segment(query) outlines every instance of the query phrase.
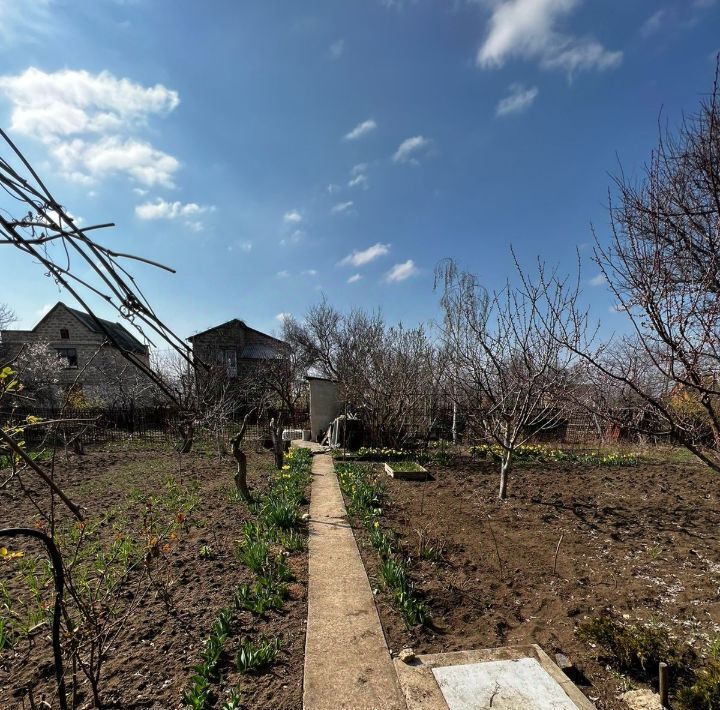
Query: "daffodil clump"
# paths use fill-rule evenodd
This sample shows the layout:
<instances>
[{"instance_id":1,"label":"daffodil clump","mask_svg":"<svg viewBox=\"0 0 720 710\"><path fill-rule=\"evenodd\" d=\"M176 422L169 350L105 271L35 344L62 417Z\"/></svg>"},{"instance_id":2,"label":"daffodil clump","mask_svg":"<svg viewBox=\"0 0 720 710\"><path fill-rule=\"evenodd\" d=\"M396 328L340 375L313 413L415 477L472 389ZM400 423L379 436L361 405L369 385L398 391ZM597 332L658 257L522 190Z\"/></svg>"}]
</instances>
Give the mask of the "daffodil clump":
<instances>
[{"instance_id":1,"label":"daffodil clump","mask_svg":"<svg viewBox=\"0 0 720 710\"><path fill-rule=\"evenodd\" d=\"M425 604L419 600L413 584L409 577L408 563L395 547L395 536L393 532L384 530L380 523L384 493L381 486L375 481L371 473L367 468L352 464L338 464L336 470L341 488L349 503L349 511L360 520L368 532L370 544L377 552L380 558L380 575L384 585L408 628L426 623L429 619L429 613Z\"/></svg>"},{"instance_id":2,"label":"daffodil clump","mask_svg":"<svg viewBox=\"0 0 720 710\"><path fill-rule=\"evenodd\" d=\"M542 444L524 444L515 448L513 454L516 461L551 463L556 462L567 462L596 465L619 466L631 466L639 463L639 455L634 453L610 453L594 452L580 454L550 447ZM471 448L470 453L474 459L500 461L503 450L498 444L480 444Z\"/></svg>"}]
</instances>

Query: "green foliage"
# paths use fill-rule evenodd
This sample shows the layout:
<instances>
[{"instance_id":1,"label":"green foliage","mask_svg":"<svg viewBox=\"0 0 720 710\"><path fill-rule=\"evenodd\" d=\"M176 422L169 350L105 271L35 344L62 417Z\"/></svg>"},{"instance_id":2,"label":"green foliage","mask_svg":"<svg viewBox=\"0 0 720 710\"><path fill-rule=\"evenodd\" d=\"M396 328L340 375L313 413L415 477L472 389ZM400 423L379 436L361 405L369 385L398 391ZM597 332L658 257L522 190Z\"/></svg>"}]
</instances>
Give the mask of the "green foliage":
<instances>
[{"instance_id":1,"label":"green foliage","mask_svg":"<svg viewBox=\"0 0 720 710\"><path fill-rule=\"evenodd\" d=\"M228 698L225 703L224 702L220 710L241 710L241 693L239 688L231 691Z\"/></svg>"},{"instance_id":2,"label":"green foliage","mask_svg":"<svg viewBox=\"0 0 720 710\"><path fill-rule=\"evenodd\" d=\"M601 616L589 620L580 625L577 635L582 639L599 645L612 661L612 665L620 670L642 676L655 674L660 661L666 662L671 670L686 669L690 664L692 654L689 650L680 648L670 637L669 632L664 628L653 624L645 625L624 624L608 616Z\"/></svg>"},{"instance_id":3,"label":"green foliage","mask_svg":"<svg viewBox=\"0 0 720 710\"><path fill-rule=\"evenodd\" d=\"M636 466L640 461L639 455L634 453L595 452L580 454L550 447L542 444L527 444L516 447L513 451L513 457L516 462L541 463L566 462L603 466ZM481 460L491 460L495 462L500 462L503 451L499 445L481 444L470 448L471 457Z\"/></svg>"},{"instance_id":4,"label":"green foliage","mask_svg":"<svg viewBox=\"0 0 720 710\"><path fill-rule=\"evenodd\" d=\"M235 604L238 609L244 609L258 615L263 614L270 610L281 610L288 595L287 585L271 578L263 577L252 585L244 584L239 586L235 592Z\"/></svg>"},{"instance_id":5,"label":"green foliage","mask_svg":"<svg viewBox=\"0 0 720 710\"><path fill-rule=\"evenodd\" d=\"M698 671L692 684L680 690L677 698L681 707L691 710L720 710L720 661L714 658L703 668Z\"/></svg>"},{"instance_id":6,"label":"green foliage","mask_svg":"<svg viewBox=\"0 0 720 710\"><path fill-rule=\"evenodd\" d=\"M271 664L276 658L279 648L279 639L267 640L263 638L257 643L253 643L251 640L247 639L242 642L236 656L236 668L240 673L256 672Z\"/></svg>"},{"instance_id":7,"label":"green foliage","mask_svg":"<svg viewBox=\"0 0 720 710\"><path fill-rule=\"evenodd\" d=\"M429 619L429 610L418 598L409 577L407 563L394 551L394 535L382 530L379 519L382 513L383 492L381 487L374 481L368 468L353 464L336 464L336 470L341 488L348 500L350 510L363 521L367 529L371 546L378 552L380 559L379 574L394 603L408 627L425 624Z\"/></svg>"},{"instance_id":8,"label":"green foliage","mask_svg":"<svg viewBox=\"0 0 720 710\"><path fill-rule=\"evenodd\" d=\"M261 509L260 516L264 523L270 528L278 528L285 531L290 530L296 526L299 519L299 502L295 499L284 495L280 495L266 499Z\"/></svg>"},{"instance_id":9,"label":"green foliage","mask_svg":"<svg viewBox=\"0 0 720 710\"><path fill-rule=\"evenodd\" d=\"M189 686L183 694L183 702L194 710L204 710L208 705L211 698L211 683L217 676L217 668L230 628L232 611L228 609L223 609L213 623L208 638L200 655L200 663L194 667L194 672Z\"/></svg>"},{"instance_id":10,"label":"green foliage","mask_svg":"<svg viewBox=\"0 0 720 710\"><path fill-rule=\"evenodd\" d=\"M202 545L199 549L198 556L202 559L213 560L216 556L212 546L208 545Z\"/></svg>"}]
</instances>

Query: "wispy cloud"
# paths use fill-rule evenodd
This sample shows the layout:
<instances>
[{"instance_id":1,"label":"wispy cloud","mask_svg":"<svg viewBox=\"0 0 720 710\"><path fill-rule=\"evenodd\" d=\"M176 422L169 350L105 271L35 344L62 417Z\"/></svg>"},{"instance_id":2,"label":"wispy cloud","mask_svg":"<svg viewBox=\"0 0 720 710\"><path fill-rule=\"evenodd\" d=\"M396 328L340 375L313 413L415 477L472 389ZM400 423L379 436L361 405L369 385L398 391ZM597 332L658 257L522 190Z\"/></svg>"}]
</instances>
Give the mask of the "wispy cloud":
<instances>
[{"instance_id":1,"label":"wispy cloud","mask_svg":"<svg viewBox=\"0 0 720 710\"><path fill-rule=\"evenodd\" d=\"M346 44L344 39L340 38L331 45L329 49L329 54L332 59L337 60L341 58L345 52L346 48Z\"/></svg>"},{"instance_id":2,"label":"wispy cloud","mask_svg":"<svg viewBox=\"0 0 720 710\"><path fill-rule=\"evenodd\" d=\"M514 83L509 88L509 94L499 102L496 108L496 116L503 116L522 112L528 109L532 104L536 98L539 92L537 87L526 88L522 84Z\"/></svg>"},{"instance_id":3,"label":"wispy cloud","mask_svg":"<svg viewBox=\"0 0 720 710\"><path fill-rule=\"evenodd\" d=\"M667 16L667 9L661 8L648 17L641 27L640 31L641 35L645 38L649 37L657 33L661 28Z\"/></svg>"},{"instance_id":4,"label":"wispy cloud","mask_svg":"<svg viewBox=\"0 0 720 710\"><path fill-rule=\"evenodd\" d=\"M389 270L385 276L385 281L390 283L403 281L419 273L419 271L415 265L413 259L406 260L407 261L394 265L390 271Z\"/></svg>"},{"instance_id":5,"label":"wispy cloud","mask_svg":"<svg viewBox=\"0 0 720 710\"><path fill-rule=\"evenodd\" d=\"M288 278L290 275L289 271L285 270L281 270L276 273L276 277L279 278Z\"/></svg>"},{"instance_id":6,"label":"wispy cloud","mask_svg":"<svg viewBox=\"0 0 720 710\"><path fill-rule=\"evenodd\" d=\"M285 237L280 240L280 246L286 246L293 245L299 243L304 238L305 234L304 230L296 229L289 235Z\"/></svg>"},{"instance_id":7,"label":"wispy cloud","mask_svg":"<svg viewBox=\"0 0 720 710\"><path fill-rule=\"evenodd\" d=\"M392 158L395 163L400 163L420 164L416 156L426 150L429 145L430 141L421 135L418 135L404 140L399 146Z\"/></svg>"},{"instance_id":8,"label":"wispy cloud","mask_svg":"<svg viewBox=\"0 0 720 710\"><path fill-rule=\"evenodd\" d=\"M377 123L372 119L368 119L358 124L344 136L344 140L353 141L369 134L377 128Z\"/></svg>"},{"instance_id":9,"label":"wispy cloud","mask_svg":"<svg viewBox=\"0 0 720 710\"><path fill-rule=\"evenodd\" d=\"M389 253L391 245L378 242L364 250L359 251L355 250L350 254L343 258L339 265L350 265L359 267L369 263Z\"/></svg>"},{"instance_id":10,"label":"wispy cloud","mask_svg":"<svg viewBox=\"0 0 720 710\"><path fill-rule=\"evenodd\" d=\"M237 248L241 251L248 253L252 250L253 246L252 242L248 241L241 241L235 243L228 246L228 251L231 252Z\"/></svg>"},{"instance_id":11,"label":"wispy cloud","mask_svg":"<svg viewBox=\"0 0 720 710\"><path fill-rule=\"evenodd\" d=\"M178 93L162 85L144 86L125 78L118 78L106 71L94 74L81 70L62 70L50 73L31 67L20 74L0 76L0 90L10 101L12 106L10 120L12 132L36 138L48 146L48 152L58 164L63 177L82 183L91 183L113 173L124 173L140 184L148 186L173 186L173 176L181 165L177 159L134 135L145 128L151 116L165 116L179 105Z\"/></svg>"},{"instance_id":12,"label":"wispy cloud","mask_svg":"<svg viewBox=\"0 0 720 710\"><path fill-rule=\"evenodd\" d=\"M285 213L283 217L283 221L287 224L297 224L302 222L302 216L295 208Z\"/></svg>"},{"instance_id":13,"label":"wispy cloud","mask_svg":"<svg viewBox=\"0 0 720 710\"><path fill-rule=\"evenodd\" d=\"M275 315L275 319L281 322L283 322L288 319L292 318L292 314L288 312L281 312Z\"/></svg>"},{"instance_id":14,"label":"wispy cloud","mask_svg":"<svg viewBox=\"0 0 720 710\"><path fill-rule=\"evenodd\" d=\"M600 286L606 283L606 278L603 273L599 273L590 279L588 283L594 287Z\"/></svg>"},{"instance_id":15,"label":"wispy cloud","mask_svg":"<svg viewBox=\"0 0 720 710\"><path fill-rule=\"evenodd\" d=\"M622 62L623 52L606 50L601 43L590 37L579 37L559 32L556 27L562 18L568 15L580 5L583 0L499 0L493 3L487 36L478 50L476 61L481 68L501 67L508 59L519 58L538 61L542 68L564 70L571 76L582 70L607 70L618 66Z\"/></svg>"},{"instance_id":16,"label":"wispy cloud","mask_svg":"<svg viewBox=\"0 0 720 710\"><path fill-rule=\"evenodd\" d=\"M341 186L333 183L332 183L327 186L327 192L330 194L335 194L341 190Z\"/></svg>"},{"instance_id":17,"label":"wispy cloud","mask_svg":"<svg viewBox=\"0 0 720 710\"><path fill-rule=\"evenodd\" d=\"M302 272L302 274L307 276L314 277L318 275L318 271L314 269L309 269Z\"/></svg>"},{"instance_id":18,"label":"wispy cloud","mask_svg":"<svg viewBox=\"0 0 720 710\"><path fill-rule=\"evenodd\" d=\"M350 174L351 176L347 187L353 188L358 187L367 190L369 186L369 182L367 172L368 167L367 163L359 163L353 167Z\"/></svg>"},{"instance_id":19,"label":"wispy cloud","mask_svg":"<svg viewBox=\"0 0 720 710\"><path fill-rule=\"evenodd\" d=\"M331 208L331 213L338 214L346 212L350 210L354 205L354 201L345 201L347 202L342 202L335 205Z\"/></svg>"},{"instance_id":20,"label":"wispy cloud","mask_svg":"<svg viewBox=\"0 0 720 710\"><path fill-rule=\"evenodd\" d=\"M358 273L357 273L347 278L347 283L350 284L355 283L362 279L362 275Z\"/></svg>"}]
</instances>

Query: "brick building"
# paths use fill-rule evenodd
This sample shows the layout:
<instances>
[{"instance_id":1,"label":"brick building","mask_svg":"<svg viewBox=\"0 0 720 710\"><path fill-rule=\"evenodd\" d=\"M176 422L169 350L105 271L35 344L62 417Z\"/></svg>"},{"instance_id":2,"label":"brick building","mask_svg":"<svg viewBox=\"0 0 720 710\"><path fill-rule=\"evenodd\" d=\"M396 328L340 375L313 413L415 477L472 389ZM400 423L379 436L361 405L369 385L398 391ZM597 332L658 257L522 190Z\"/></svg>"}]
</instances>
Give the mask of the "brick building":
<instances>
[{"instance_id":1,"label":"brick building","mask_svg":"<svg viewBox=\"0 0 720 710\"><path fill-rule=\"evenodd\" d=\"M222 369L224 374L231 379L241 379L264 361L272 360L284 354L288 347L285 342L248 326L243 320L234 319L191 336L187 340L191 343L195 360L200 361L217 369Z\"/></svg>"},{"instance_id":2,"label":"brick building","mask_svg":"<svg viewBox=\"0 0 720 710\"><path fill-rule=\"evenodd\" d=\"M122 355L122 351L128 352L137 361L149 367L149 349L120 324L99 318L104 329L89 315L59 302L30 330L0 330L0 341L3 362L14 358L25 344L43 343L54 349L65 364L59 375L59 389L64 390L71 387L90 402L107 405L123 406L148 403L155 395L154 386L139 368ZM105 331L109 332L118 344L111 343Z\"/></svg>"}]
</instances>

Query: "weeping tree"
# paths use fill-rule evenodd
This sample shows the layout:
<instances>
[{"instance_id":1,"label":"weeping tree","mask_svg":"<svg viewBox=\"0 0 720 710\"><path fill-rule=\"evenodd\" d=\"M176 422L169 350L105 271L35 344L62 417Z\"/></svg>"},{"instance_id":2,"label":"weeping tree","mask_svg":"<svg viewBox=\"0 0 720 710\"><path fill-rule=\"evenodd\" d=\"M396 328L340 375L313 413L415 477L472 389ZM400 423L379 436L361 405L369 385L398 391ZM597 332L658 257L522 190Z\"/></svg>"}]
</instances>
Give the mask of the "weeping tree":
<instances>
[{"instance_id":1,"label":"weeping tree","mask_svg":"<svg viewBox=\"0 0 720 710\"><path fill-rule=\"evenodd\" d=\"M506 499L515 450L539 431L555 428L563 418L569 403L567 395L575 356L561 341L561 336L571 332L574 303L578 293L577 286L550 273L540 263L538 277L533 279L519 270L518 279L521 286L515 287L508 282L503 289L490 292L480 285L476 276L463 270L453 260L445 260L437 266L435 285L441 292L440 302L443 313L442 339L449 362L448 376L453 397L462 405L470 426L500 448L500 474L499 499Z\"/></svg>"}]
</instances>

